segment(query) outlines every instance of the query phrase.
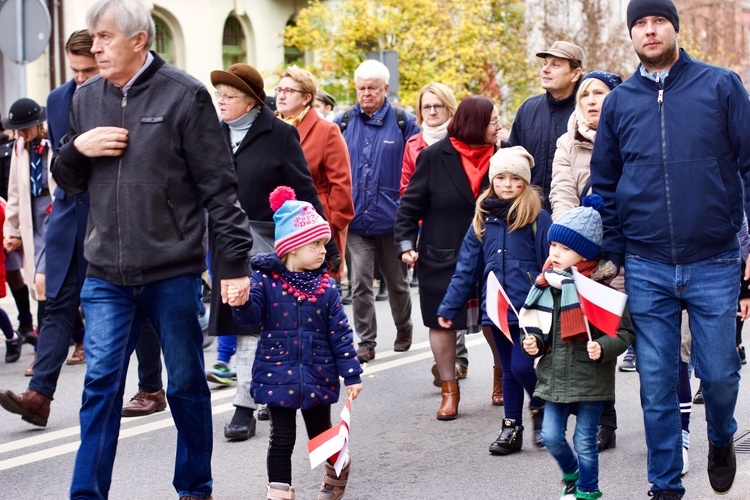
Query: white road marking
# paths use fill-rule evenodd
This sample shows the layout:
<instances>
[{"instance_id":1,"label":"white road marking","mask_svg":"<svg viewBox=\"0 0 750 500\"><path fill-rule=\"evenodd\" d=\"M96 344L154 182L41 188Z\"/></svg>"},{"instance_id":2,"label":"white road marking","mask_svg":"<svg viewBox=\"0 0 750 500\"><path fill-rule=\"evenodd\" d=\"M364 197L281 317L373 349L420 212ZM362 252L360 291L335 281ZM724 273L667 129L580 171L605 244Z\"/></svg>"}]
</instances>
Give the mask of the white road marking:
<instances>
[{"instance_id":1,"label":"white road marking","mask_svg":"<svg viewBox=\"0 0 750 500\"><path fill-rule=\"evenodd\" d=\"M378 361L399 355L399 358L383 363L378 362L372 365L368 363L363 366L364 371L363 375L368 375L431 358L433 353L429 350L422 352L413 352L425 348L429 348L429 341L412 344L410 352L415 353L407 355L393 351L378 352ZM0 461L0 471L6 470L66 454L76 452L80 445L80 440L37 451ZM0 445L0 454L31 447L58 440L80 435L80 426L75 426L55 431L49 432L33 437L20 439L6 443ZM169 408L164 412L159 412L148 416L127 418L122 420L123 427L120 431L119 440L175 426L172 417L162 419L129 427L129 423L169 414ZM212 390L211 401L215 402L234 397L237 392L236 388ZM212 407L212 415L233 411L234 406L230 403L225 403ZM484 338L480 337L466 342L467 348L487 343Z\"/></svg>"}]
</instances>

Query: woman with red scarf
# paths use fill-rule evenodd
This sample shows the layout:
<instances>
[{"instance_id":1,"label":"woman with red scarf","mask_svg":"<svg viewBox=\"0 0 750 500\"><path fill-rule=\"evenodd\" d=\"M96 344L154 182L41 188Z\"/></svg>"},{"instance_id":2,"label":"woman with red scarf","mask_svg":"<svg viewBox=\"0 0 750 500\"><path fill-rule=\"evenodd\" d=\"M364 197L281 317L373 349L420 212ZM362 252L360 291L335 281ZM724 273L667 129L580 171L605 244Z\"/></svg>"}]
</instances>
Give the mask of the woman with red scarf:
<instances>
[{"instance_id":1,"label":"woman with red scarf","mask_svg":"<svg viewBox=\"0 0 750 500\"><path fill-rule=\"evenodd\" d=\"M491 100L483 96L471 96L462 101L448 127L448 136L421 152L417 158L416 169L401 200L395 223L395 237L402 260L409 265L419 262L417 269L421 310L424 324L429 328L429 339L441 380L442 401L436 417L440 420L456 419L460 394L455 372L456 331L468 327L466 308L456 317L451 330L442 328L438 323L437 310L454 272L462 241L472 221L477 197L488 185L489 161L495 151L499 126L497 109ZM418 227L422 220L421 235Z\"/></svg>"}]
</instances>

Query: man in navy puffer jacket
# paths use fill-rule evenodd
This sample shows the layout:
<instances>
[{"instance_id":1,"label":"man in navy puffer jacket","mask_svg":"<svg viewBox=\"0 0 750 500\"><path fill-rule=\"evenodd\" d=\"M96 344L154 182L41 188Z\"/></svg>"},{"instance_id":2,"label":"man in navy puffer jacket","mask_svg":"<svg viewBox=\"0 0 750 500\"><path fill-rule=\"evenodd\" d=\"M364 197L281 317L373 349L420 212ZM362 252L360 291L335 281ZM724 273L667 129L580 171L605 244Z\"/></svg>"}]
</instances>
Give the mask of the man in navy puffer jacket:
<instances>
[{"instance_id":1,"label":"man in navy puffer jacket","mask_svg":"<svg viewBox=\"0 0 750 500\"><path fill-rule=\"evenodd\" d=\"M677 391L679 366L681 307L686 305L693 337L692 350L696 374L703 384L709 442L708 475L712 488L719 494L731 489L736 469L733 436L738 426L733 415L738 393L740 361L735 344L735 320L741 270L737 235L743 220L743 184L741 176L750 170L750 100L736 73L691 59L678 45L679 19L673 0L631 0L626 14L632 42L641 62L634 76L610 93L604 103L591 163L593 190L605 199L603 251L608 262L599 267L614 271L624 263L629 304L637 336L636 348L648 452L648 476L655 498L680 498L685 491L680 478L683 456Z\"/></svg>"}]
</instances>

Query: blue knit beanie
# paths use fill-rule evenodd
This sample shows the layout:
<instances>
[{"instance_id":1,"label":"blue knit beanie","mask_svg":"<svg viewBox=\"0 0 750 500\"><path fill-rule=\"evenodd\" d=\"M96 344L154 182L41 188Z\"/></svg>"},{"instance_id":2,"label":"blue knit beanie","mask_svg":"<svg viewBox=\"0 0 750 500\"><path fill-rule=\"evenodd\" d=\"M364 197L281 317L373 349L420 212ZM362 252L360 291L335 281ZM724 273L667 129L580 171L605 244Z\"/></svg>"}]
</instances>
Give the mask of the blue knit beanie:
<instances>
[{"instance_id":1,"label":"blue knit beanie","mask_svg":"<svg viewBox=\"0 0 750 500\"><path fill-rule=\"evenodd\" d=\"M275 225L275 245L276 253L280 258L291 251L322 238L329 242L331 235L329 223L319 215L310 203L296 200L296 195L292 188L285 186L280 186L275 189L269 197L270 204L275 213L273 217Z\"/></svg>"},{"instance_id":2,"label":"blue knit beanie","mask_svg":"<svg viewBox=\"0 0 750 500\"><path fill-rule=\"evenodd\" d=\"M622 78L618 75L613 73L600 70L594 70L584 75L581 81L585 81L587 79L597 79L601 81L606 85L607 85L610 91L622 83Z\"/></svg>"},{"instance_id":3,"label":"blue knit beanie","mask_svg":"<svg viewBox=\"0 0 750 500\"><path fill-rule=\"evenodd\" d=\"M548 234L548 241L560 243L573 250L588 260L595 260L601 253L602 233L603 233L601 216L599 212L603 207L603 200L599 195L593 194L583 198L580 206L572 209L562 215L550 228Z\"/></svg>"}]
</instances>

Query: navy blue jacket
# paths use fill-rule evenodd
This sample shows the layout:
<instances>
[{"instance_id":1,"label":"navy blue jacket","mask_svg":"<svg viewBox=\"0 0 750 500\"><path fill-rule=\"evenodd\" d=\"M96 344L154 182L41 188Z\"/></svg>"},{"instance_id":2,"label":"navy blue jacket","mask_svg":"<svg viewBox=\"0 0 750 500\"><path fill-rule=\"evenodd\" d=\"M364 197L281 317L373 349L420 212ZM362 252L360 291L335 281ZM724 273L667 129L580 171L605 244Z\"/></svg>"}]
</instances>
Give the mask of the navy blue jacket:
<instances>
[{"instance_id":1,"label":"navy blue jacket","mask_svg":"<svg viewBox=\"0 0 750 500\"><path fill-rule=\"evenodd\" d=\"M339 377L343 377L346 385L360 383L362 370L353 345L353 335L343 308L338 290L333 280L323 294L316 296L315 303L308 299L301 302L282 288L283 284L278 275L287 270L275 253L257 255L250 260L252 268L250 298L244 306L232 308L233 318L242 326L262 325L252 371L251 393L256 403L288 408L307 409L319 404L332 404L338 401L340 384Z\"/></svg>"},{"instance_id":2,"label":"navy blue jacket","mask_svg":"<svg viewBox=\"0 0 750 500\"><path fill-rule=\"evenodd\" d=\"M669 75L658 83L642 76L638 72L610 93L604 103L591 162L592 190L601 195L605 204L602 214L604 232L603 253L617 265L622 265L626 252L657 262L671 264L683 264L705 259L722 252L739 248L737 234L743 223L743 183L741 177L750 170L750 103L748 95L737 75L731 71L693 60L681 48L679 59L669 71Z\"/></svg>"},{"instance_id":3,"label":"navy blue jacket","mask_svg":"<svg viewBox=\"0 0 750 500\"><path fill-rule=\"evenodd\" d=\"M46 269L46 295L51 298L56 297L65 278L74 254L77 259L78 280L79 292L84 282L87 266L83 253L83 245L89 209L89 196L87 191L77 195L69 195L58 186L54 193L54 200L46 232L45 257L49 263ZM47 101L48 138L54 150L58 149L60 140L67 133L71 103L76 87L75 79L50 92Z\"/></svg>"},{"instance_id":4,"label":"navy blue jacket","mask_svg":"<svg viewBox=\"0 0 750 500\"><path fill-rule=\"evenodd\" d=\"M354 106L343 135L349 151L352 174L352 195L356 215L349 225L349 232L364 236L381 236L393 232L397 209L400 202L400 188L402 161L405 144L407 139L420 131L413 113L405 113L406 123L403 131L399 127L390 103L386 97L384 104L370 117L362 111L359 103ZM333 121L340 125L342 114Z\"/></svg>"},{"instance_id":5,"label":"navy blue jacket","mask_svg":"<svg viewBox=\"0 0 750 500\"><path fill-rule=\"evenodd\" d=\"M568 121L575 108L576 88L570 97L557 101L548 93L537 95L528 99L519 107L511 129L511 133L508 141L511 146L522 146L533 156L536 166L532 170L531 184L538 186L542 189L544 196L544 207L548 212L551 208L549 197L551 186L553 161L557 146L557 141L567 130Z\"/></svg>"},{"instance_id":6,"label":"navy blue jacket","mask_svg":"<svg viewBox=\"0 0 750 500\"><path fill-rule=\"evenodd\" d=\"M442 302L437 311L437 315L452 320L462 310L474 289L475 283L481 279L484 284L490 271L494 272L516 310L520 311L522 307L535 278L539 275L548 256L549 246L547 235L552 222L549 213L542 209L537 219L535 228L530 224L510 232L505 221L490 214L485 220L485 233L481 241L475 235L473 225L469 227L463 242L454 274ZM494 325L486 312L486 285L482 285L482 325ZM518 318L509 311L508 320L509 325L518 325Z\"/></svg>"}]
</instances>

